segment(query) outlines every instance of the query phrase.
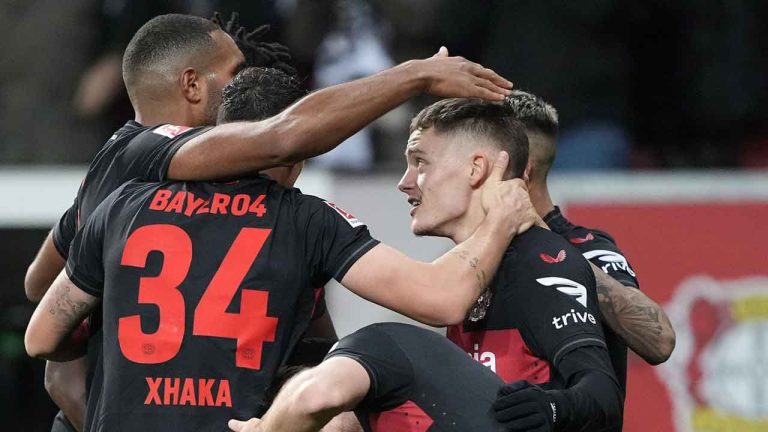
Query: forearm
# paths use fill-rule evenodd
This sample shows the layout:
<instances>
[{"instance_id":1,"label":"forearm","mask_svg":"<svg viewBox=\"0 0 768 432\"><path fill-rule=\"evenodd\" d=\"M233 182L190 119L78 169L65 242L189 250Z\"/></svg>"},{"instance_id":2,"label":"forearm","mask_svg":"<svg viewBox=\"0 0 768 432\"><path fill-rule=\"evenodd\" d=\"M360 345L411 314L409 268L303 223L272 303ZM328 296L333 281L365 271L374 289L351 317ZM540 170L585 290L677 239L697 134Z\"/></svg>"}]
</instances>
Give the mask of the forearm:
<instances>
[{"instance_id":1,"label":"forearm","mask_svg":"<svg viewBox=\"0 0 768 432\"><path fill-rule=\"evenodd\" d=\"M356 388L354 376L346 376L346 372L354 372L355 367L346 370L342 367L331 373L317 373L322 368L328 369L328 364L323 364L316 368L305 371L288 381L278 395L268 411L262 419L259 431L280 432L303 432L318 431L334 417L344 411L352 408L365 393L364 391L352 392L344 391L348 387ZM348 362L348 359L342 359L341 362ZM338 359L332 360L338 364Z\"/></svg>"},{"instance_id":2,"label":"forearm","mask_svg":"<svg viewBox=\"0 0 768 432\"><path fill-rule=\"evenodd\" d=\"M491 218L486 218L473 235L430 264L429 270L420 275L423 288L418 292L433 295L431 300L440 310L453 312L447 316L450 322L441 322L436 324L443 325L455 324L465 319L467 313L480 296L484 294L499 265L504 254L515 233L504 226L494 222ZM441 305L436 299L450 303Z\"/></svg>"},{"instance_id":3,"label":"forearm","mask_svg":"<svg viewBox=\"0 0 768 432\"><path fill-rule=\"evenodd\" d=\"M279 115L279 136L284 136L287 145L281 157L281 163L295 163L328 152L345 140L379 117L422 92L426 81L419 71L417 64L420 60L412 60L368 77L320 90L304 98Z\"/></svg>"},{"instance_id":4,"label":"forearm","mask_svg":"<svg viewBox=\"0 0 768 432\"><path fill-rule=\"evenodd\" d=\"M608 427L617 426L621 421L623 405L616 382L608 376L600 372L591 371L581 376L575 385L565 390L554 390L550 391L559 409L555 431L586 430L601 430Z\"/></svg>"},{"instance_id":5,"label":"forearm","mask_svg":"<svg viewBox=\"0 0 768 432\"><path fill-rule=\"evenodd\" d=\"M372 76L317 91L307 96L277 116L261 122L233 123L219 126L195 138L181 147L172 160L168 172L169 179L202 180L231 177L282 165L289 165L327 152L380 116L420 93L424 85L424 80L414 66L417 61L410 61Z\"/></svg>"},{"instance_id":6,"label":"forearm","mask_svg":"<svg viewBox=\"0 0 768 432\"><path fill-rule=\"evenodd\" d=\"M45 387L51 398L64 413L67 418L78 431L82 431L86 405L85 387L86 365L85 357L81 357L72 361L63 363L57 362L47 362L45 373Z\"/></svg>"},{"instance_id":7,"label":"forearm","mask_svg":"<svg viewBox=\"0 0 768 432\"><path fill-rule=\"evenodd\" d=\"M659 364L667 360L673 351L676 340L674 330L668 317L661 307L639 290L631 287L625 287L593 265L593 269L596 279L599 304L603 320L611 330L623 339L627 346L649 363L653 365Z\"/></svg>"},{"instance_id":8,"label":"forearm","mask_svg":"<svg viewBox=\"0 0 768 432\"><path fill-rule=\"evenodd\" d=\"M573 430L600 430L607 427L614 427L622 423L623 399L620 388L613 374L607 353L603 347L589 346L576 349L565 355L556 367L558 373L563 375L566 383L566 388L561 390L549 390L558 407L556 431Z\"/></svg>"},{"instance_id":9,"label":"forearm","mask_svg":"<svg viewBox=\"0 0 768 432\"><path fill-rule=\"evenodd\" d=\"M45 295L33 314L25 334L25 348L30 356L56 361L68 361L82 356L85 352L87 340L87 332L81 324L89 312L100 299L82 291L70 281L65 272L62 272Z\"/></svg>"}]
</instances>

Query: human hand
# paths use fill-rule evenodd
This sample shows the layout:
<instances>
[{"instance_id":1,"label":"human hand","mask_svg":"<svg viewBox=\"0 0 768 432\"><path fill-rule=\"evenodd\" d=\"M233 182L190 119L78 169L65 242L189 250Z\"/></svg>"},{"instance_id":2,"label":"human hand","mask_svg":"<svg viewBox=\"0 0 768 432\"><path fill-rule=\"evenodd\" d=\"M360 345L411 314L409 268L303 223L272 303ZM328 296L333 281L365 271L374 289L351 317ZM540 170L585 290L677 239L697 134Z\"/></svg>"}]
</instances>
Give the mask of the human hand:
<instances>
[{"instance_id":1,"label":"human hand","mask_svg":"<svg viewBox=\"0 0 768 432\"><path fill-rule=\"evenodd\" d=\"M494 101L500 101L510 94L513 84L497 74L492 70L458 56L450 57L447 48L441 47L439 51L432 57L414 62L417 72L424 77L425 82L424 93L439 97L455 97L478 98Z\"/></svg>"}]
</instances>

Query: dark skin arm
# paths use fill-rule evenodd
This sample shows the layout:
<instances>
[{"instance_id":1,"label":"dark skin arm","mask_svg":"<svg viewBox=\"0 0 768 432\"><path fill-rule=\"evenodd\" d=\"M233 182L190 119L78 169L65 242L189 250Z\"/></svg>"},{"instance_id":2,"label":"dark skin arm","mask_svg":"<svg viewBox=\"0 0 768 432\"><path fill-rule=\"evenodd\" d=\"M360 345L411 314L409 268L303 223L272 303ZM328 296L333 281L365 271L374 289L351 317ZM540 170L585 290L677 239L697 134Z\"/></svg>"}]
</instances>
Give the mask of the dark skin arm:
<instances>
[{"instance_id":1,"label":"dark skin arm","mask_svg":"<svg viewBox=\"0 0 768 432\"><path fill-rule=\"evenodd\" d=\"M206 180L232 177L277 166L289 165L328 152L372 121L415 96L423 93L440 97L477 97L489 100L502 100L513 85L492 71L460 57L449 57L444 47L436 56L426 59L409 61L371 76L318 91L304 98L277 116L263 121L232 123L218 126L184 144L173 157L168 170L168 178L183 180Z\"/></svg>"},{"instance_id":2,"label":"dark skin arm","mask_svg":"<svg viewBox=\"0 0 768 432\"><path fill-rule=\"evenodd\" d=\"M82 431L86 406L86 391L85 387L86 371L86 359L84 357L68 362L47 362L45 373L45 387L51 398L64 413L67 418L77 431Z\"/></svg>"},{"instance_id":3,"label":"dark skin arm","mask_svg":"<svg viewBox=\"0 0 768 432\"><path fill-rule=\"evenodd\" d=\"M638 289L624 286L597 267L592 265L596 280L599 305L603 320L615 333L623 339L629 348L640 356L651 365L657 365L667 360L675 347L676 339L674 330L668 317L661 307Z\"/></svg>"}]
</instances>

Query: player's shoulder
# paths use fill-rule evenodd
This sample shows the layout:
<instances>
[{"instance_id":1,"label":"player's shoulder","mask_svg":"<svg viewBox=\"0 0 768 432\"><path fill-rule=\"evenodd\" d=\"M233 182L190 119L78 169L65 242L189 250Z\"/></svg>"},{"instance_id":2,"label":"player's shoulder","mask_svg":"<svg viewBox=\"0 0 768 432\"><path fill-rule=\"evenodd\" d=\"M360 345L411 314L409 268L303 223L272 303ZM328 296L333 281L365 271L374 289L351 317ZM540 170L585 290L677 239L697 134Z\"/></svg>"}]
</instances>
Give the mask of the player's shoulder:
<instances>
[{"instance_id":1,"label":"player's shoulder","mask_svg":"<svg viewBox=\"0 0 768 432\"><path fill-rule=\"evenodd\" d=\"M581 275L590 266L578 249L561 236L549 230L534 226L526 232L519 235L512 241L505 257L504 267L512 274L518 276L524 276L532 274L544 274L555 276Z\"/></svg>"}]
</instances>

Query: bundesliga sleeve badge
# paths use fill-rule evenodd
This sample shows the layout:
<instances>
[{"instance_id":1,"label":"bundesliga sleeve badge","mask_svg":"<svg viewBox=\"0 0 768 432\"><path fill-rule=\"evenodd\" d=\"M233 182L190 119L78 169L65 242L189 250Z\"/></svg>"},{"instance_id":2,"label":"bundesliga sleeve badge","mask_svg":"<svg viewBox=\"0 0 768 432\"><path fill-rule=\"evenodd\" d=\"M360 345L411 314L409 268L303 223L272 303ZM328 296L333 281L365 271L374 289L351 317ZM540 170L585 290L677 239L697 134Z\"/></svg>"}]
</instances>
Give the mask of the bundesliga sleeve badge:
<instances>
[{"instance_id":1,"label":"bundesliga sleeve badge","mask_svg":"<svg viewBox=\"0 0 768 432\"><path fill-rule=\"evenodd\" d=\"M338 206L333 203L326 201L323 202L336 211L350 226L354 228L365 225L362 221L358 220L355 216L338 207Z\"/></svg>"}]
</instances>

